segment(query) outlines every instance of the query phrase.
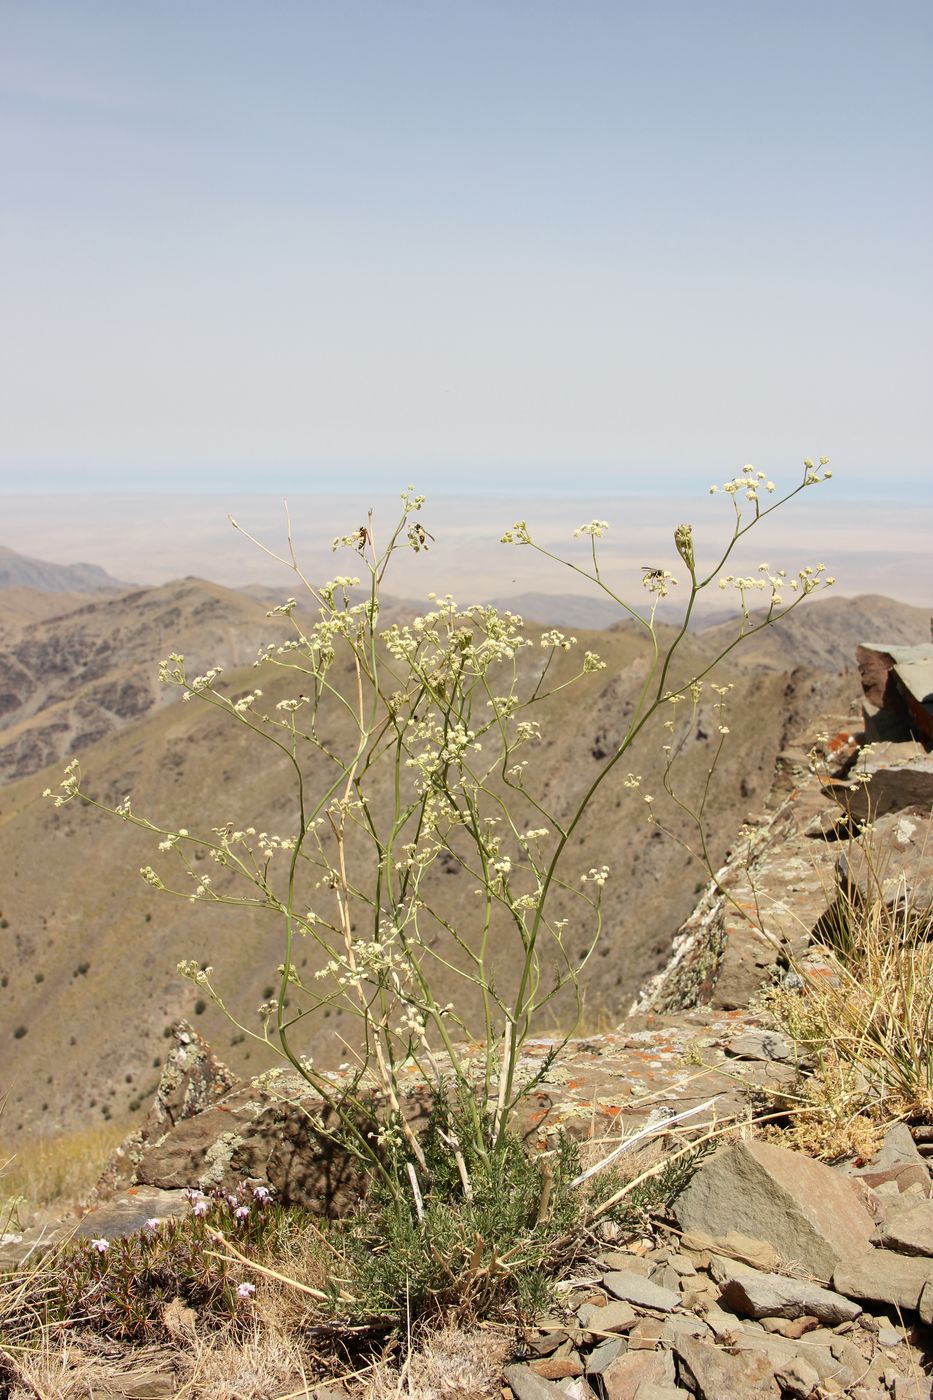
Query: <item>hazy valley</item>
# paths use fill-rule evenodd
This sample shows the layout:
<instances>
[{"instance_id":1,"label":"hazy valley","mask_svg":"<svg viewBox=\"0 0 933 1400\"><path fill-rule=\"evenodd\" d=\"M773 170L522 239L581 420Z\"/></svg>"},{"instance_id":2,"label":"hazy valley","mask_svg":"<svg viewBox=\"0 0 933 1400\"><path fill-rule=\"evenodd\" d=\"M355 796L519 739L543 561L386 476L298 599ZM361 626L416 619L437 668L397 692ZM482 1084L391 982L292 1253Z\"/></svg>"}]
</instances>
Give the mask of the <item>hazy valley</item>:
<instances>
[{"instance_id":1,"label":"hazy valley","mask_svg":"<svg viewBox=\"0 0 933 1400\"><path fill-rule=\"evenodd\" d=\"M232 1008L253 1028L280 958L278 931L268 914L203 907L155 893L138 877L139 866L158 863L155 838L76 804L57 809L41 793L57 785L66 756L79 754L88 791L113 804L132 793L134 809L167 827L205 830L228 821L283 832L289 830L294 808L287 770L241 726L199 704L184 705L158 681L158 660L173 650L184 652L193 672L220 663L231 695L261 684L268 707L291 692L287 676L252 668L259 646L282 635L283 622L265 616L269 601L191 578L159 587L88 594L0 588L0 1041L3 1045L4 1136L74 1126L96 1116L121 1119L135 1115L156 1084L172 1019L185 1014L239 1071L260 1068L264 1056L175 972L180 957L212 964ZM735 682L729 703L733 721L705 818L713 860L720 860L743 819L759 810L785 737L816 712L844 707L859 690L851 660L856 642L869 638L914 642L928 636L928 613L877 597L810 602L782 627L753 639L721 667L720 677ZM673 933L692 908L707 872L678 845L647 825L640 794L623 789L620 775L601 789L567 855L567 878L603 861L611 867L602 944L584 975L588 1025L618 1020L640 986L665 960ZM624 732L647 662L645 638L630 622L577 636L608 663L580 689L552 697L541 714L543 741L532 755L538 788L559 811L569 810ZM716 725L710 695L686 739L681 773L685 790L696 795L709 767ZM468 930L475 915L472 882L461 872L438 864L431 870L431 891L457 927ZM661 732L647 732L625 763L643 776L642 792L660 793ZM723 624L688 635L679 667L694 670L722 646ZM308 1035L308 1047L333 1061L347 1058L338 1011ZM452 973L446 993L469 1020L470 998ZM689 828L659 795L655 811L685 837Z\"/></svg>"}]
</instances>

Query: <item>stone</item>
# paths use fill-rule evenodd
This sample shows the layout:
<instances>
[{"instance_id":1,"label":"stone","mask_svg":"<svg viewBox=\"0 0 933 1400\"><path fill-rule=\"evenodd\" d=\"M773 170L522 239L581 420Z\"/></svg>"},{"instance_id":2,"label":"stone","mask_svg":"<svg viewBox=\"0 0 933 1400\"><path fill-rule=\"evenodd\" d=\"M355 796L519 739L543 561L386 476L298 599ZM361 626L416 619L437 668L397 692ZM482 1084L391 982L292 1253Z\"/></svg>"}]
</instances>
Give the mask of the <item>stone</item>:
<instances>
[{"instance_id":1,"label":"stone","mask_svg":"<svg viewBox=\"0 0 933 1400\"><path fill-rule=\"evenodd\" d=\"M564 1396L566 1400L597 1400L595 1393L583 1377L565 1379L555 1384L558 1395Z\"/></svg>"},{"instance_id":2,"label":"stone","mask_svg":"<svg viewBox=\"0 0 933 1400\"><path fill-rule=\"evenodd\" d=\"M641 1400L644 1386L648 1384L663 1385L674 1385L675 1371L673 1357L670 1351L642 1352L620 1355L602 1374L600 1378L606 1400Z\"/></svg>"},{"instance_id":3,"label":"stone","mask_svg":"<svg viewBox=\"0 0 933 1400\"><path fill-rule=\"evenodd\" d=\"M140 1187L118 1192L113 1199L95 1206L82 1217L74 1231L77 1238L100 1237L110 1239L125 1237L143 1228L148 1219L166 1220L190 1215L191 1202L183 1189L165 1190L147 1187Z\"/></svg>"},{"instance_id":4,"label":"stone","mask_svg":"<svg viewBox=\"0 0 933 1400\"><path fill-rule=\"evenodd\" d=\"M724 1234L734 1228L768 1242L786 1262L793 1261L817 1279L828 1281L837 1265L866 1246L876 1225L860 1196L856 1183L811 1158L765 1142L747 1141L719 1151L703 1163L674 1204L673 1213L683 1231L701 1230Z\"/></svg>"},{"instance_id":5,"label":"stone","mask_svg":"<svg viewBox=\"0 0 933 1400\"><path fill-rule=\"evenodd\" d=\"M804 1335L819 1326L819 1319L806 1315L791 1319L780 1317L766 1317L761 1320L763 1328L768 1332L776 1334L788 1340L797 1340Z\"/></svg>"},{"instance_id":6,"label":"stone","mask_svg":"<svg viewBox=\"0 0 933 1400\"><path fill-rule=\"evenodd\" d=\"M581 1306L577 1311L577 1317L582 1327L592 1332L622 1332L632 1328L638 1319L638 1315L628 1303L620 1301L612 1301L603 1306L598 1306L588 1303Z\"/></svg>"},{"instance_id":7,"label":"stone","mask_svg":"<svg viewBox=\"0 0 933 1400\"><path fill-rule=\"evenodd\" d=\"M659 1286L631 1271L626 1270L607 1273L602 1280L604 1287L617 1299L641 1307L668 1312L679 1306L681 1301L680 1294Z\"/></svg>"},{"instance_id":8,"label":"stone","mask_svg":"<svg viewBox=\"0 0 933 1400\"><path fill-rule=\"evenodd\" d=\"M624 1251L607 1251L596 1259L597 1266L609 1271L626 1271L630 1270L646 1278L651 1274L654 1264L646 1258Z\"/></svg>"},{"instance_id":9,"label":"stone","mask_svg":"<svg viewBox=\"0 0 933 1400\"><path fill-rule=\"evenodd\" d=\"M647 1316L639 1319L635 1326L628 1332L628 1346L630 1350L652 1350L657 1347L664 1329L664 1322L658 1318Z\"/></svg>"},{"instance_id":10,"label":"stone","mask_svg":"<svg viewBox=\"0 0 933 1400\"><path fill-rule=\"evenodd\" d=\"M723 1301L741 1316L755 1319L769 1317L797 1318L811 1316L831 1325L854 1319L862 1310L860 1306L840 1294L796 1278L757 1271L734 1261L714 1257L711 1261L711 1275L721 1287Z\"/></svg>"},{"instance_id":11,"label":"stone","mask_svg":"<svg viewBox=\"0 0 933 1400\"><path fill-rule=\"evenodd\" d=\"M780 1390L773 1378L773 1367L770 1359L765 1351L745 1351L734 1354L727 1353L707 1343L688 1337L680 1337L675 1343L674 1350L681 1363L681 1380L685 1380L700 1400L779 1400Z\"/></svg>"},{"instance_id":12,"label":"stone","mask_svg":"<svg viewBox=\"0 0 933 1400\"><path fill-rule=\"evenodd\" d=\"M815 1369L804 1359L798 1358L775 1371L775 1378L785 1395L797 1400L807 1400L819 1384L820 1378Z\"/></svg>"},{"instance_id":13,"label":"stone","mask_svg":"<svg viewBox=\"0 0 933 1400\"><path fill-rule=\"evenodd\" d=\"M933 1281L928 1280L924 1283L918 1300L917 1309L921 1321L928 1326L933 1326Z\"/></svg>"},{"instance_id":14,"label":"stone","mask_svg":"<svg viewBox=\"0 0 933 1400\"><path fill-rule=\"evenodd\" d=\"M503 1373L505 1379L511 1390L515 1400L552 1400L561 1393L556 1385L538 1376L526 1366L518 1364L505 1366Z\"/></svg>"},{"instance_id":15,"label":"stone","mask_svg":"<svg viewBox=\"0 0 933 1400\"><path fill-rule=\"evenodd\" d=\"M527 1363L530 1370L538 1376L548 1380L557 1380L580 1375L584 1372L584 1365L577 1354L573 1353L566 1356L551 1356L532 1362Z\"/></svg>"},{"instance_id":16,"label":"stone","mask_svg":"<svg viewBox=\"0 0 933 1400\"><path fill-rule=\"evenodd\" d=\"M600 1375L623 1353L626 1343L622 1338L605 1340L591 1352L587 1358L585 1368L587 1376Z\"/></svg>"},{"instance_id":17,"label":"stone","mask_svg":"<svg viewBox=\"0 0 933 1400\"><path fill-rule=\"evenodd\" d=\"M884 1222L876 1231L875 1240L880 1246L908 1255L933 1256L933 1200L920 1200L915 1203L886 1210Z\"/></svg>"},{"instance_id":18,"label":"stone","mask_svg":"<svg viewBox=\"0 0 933 1400\"><path fill-rule=\"evenodd\" d=\"M649 1280L661 1287L676 1292L680 1290L681 1284L681 1275L668 1264L664 1263L653 1269Z\"/></svg>"},{"instance_id":19,"label":"stone","mask_svg":"<svg viewBox=\"0 0 933 1400\"><path fill-rule=\"evenodd\" d=\"M689 1392L676 1385L659 1385L652 1382L646 1382L640 1386L637 1395L637 1400L688 1400Z\"/></svg>"},{"instance_id":20,"label":"stone","mask_svg":"<svg viewBox=\"0 0 933 1400\"><path fill-rule=\"evenodd\" d=\"M870 820L875 826L885 815L915 806L928 812L933 804L933 754L928 753L916 742L900 743L891 742L874 744L870 752L861 753L854 769L855 781L828 781L823 788L858 822Z\"/></svg>"},{"instance_id":21,"label":"stone","mask_svg":"<svg viewBox=\"0 0 933 1400\"><path fill-rule=\"evenodd\" d=\"M670 1314L664 1322L660 1338L663 1344L670 1346L678 1335L685 1334L701 1338L711 1336L711 1330L707 1323L697 1317L678 1314Z\"/></svg>"},{"instance_id":22,"label":"stone","mask_svg":"<svg viewBox=\"0 0 933 1400\"><path fill-rule=\"evenodd\" d=\"M819 1375L821 1383L838 1375L840 1371L840 1364L833 1355L828 1345L821 1345L813 1339L816 1333L809 1334L805 1341L796 1341L759 1331L742 1332L734 1341L731 1348L738 1352L745 1351L763 1352L769 1359L774 1370L793 1361L801 1355L805 1355L808 1362ZM749 1323L746 1327L755 1328L759 1324Z\"/></svg>"},{"instance_id":23,"label":"stone","mask_svg":"<svg viewBox=\"0 0 933 1400\"><path fill-rule=\"evenodd\" d=\"M779 1032L763 1030L761 1031L747 1031L728 1042L725 1048L727 1054L739 1059L774 1061L793 1061L795 1057L794 1046L788 1038Z\"/></svg>"},{"instance_id":24,"label":"stone","mask_svg":"<svg viewBox=\"0 0 933 1400\"><path fill-rule=\"evenodd\" d=\"M694 1278L697 1274L696 1268L690 1259L684 1255L679 1253L675 1253L670 1256L668 1262L670 1267L682 1278Z\"/></svg>"},{"instance_id":25,"label":"stone","mask_svg":"<svg viewBox=\"0 0 933 1400\"><path fill-rule=\"evenodd\" d=\"M899 1375L894 1378L893 1395L893 1400L930 1400L933 1390L929 1376L910 1376Z\"/></svg>"},{"instance_id":26,"label":"stone","mask_svg":"<svg viewBox=\"0 0 933 1400\"><path fill-rule=\"evenodd\" d=\"M844 895L867 905L881 896L886 905L898 904L924 914L933 909L933 816L930 809L933 799L932 795L926 807L914 806L880 817L872 823L871 834L849 844L839 855L836 862L837 880ZM928 780L933 795L933 755L928 762Z\"/></svg>"},{"instance_id":27,"label":"stone","mask_svg":"<svg viewBox=\"0 0 933 1400\"><path fill-rule=\"evenodd\" d=\"M891 1304L896 1307L916 1310L926 1285L933 1283L933 1260L921 1257L910 1257L879 1249L866 1251L840 1264L833 1273L833 1288L847 1297Z\"/></svg>"}]
</instances>

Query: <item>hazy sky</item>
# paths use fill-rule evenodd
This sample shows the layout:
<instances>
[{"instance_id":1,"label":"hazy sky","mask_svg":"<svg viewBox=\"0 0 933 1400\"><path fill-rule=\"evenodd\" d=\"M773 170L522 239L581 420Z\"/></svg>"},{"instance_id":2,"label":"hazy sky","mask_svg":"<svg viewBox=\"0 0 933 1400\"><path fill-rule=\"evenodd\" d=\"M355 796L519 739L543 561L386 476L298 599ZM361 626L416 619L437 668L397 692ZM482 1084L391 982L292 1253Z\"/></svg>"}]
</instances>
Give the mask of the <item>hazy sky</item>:
<instances>
[{"instance_id":1,"label":"hazy sky","mask_svg":"<svg viewBox=\"0 0 933 1400\"><path fill-rule=\"evenodd\" d=\"M876 496L908 510L932 500L933 5L927 0L579 0L397 0L393 3L211 0L0 0L0 480L9 508L0 541L18 547L26 500L63 491L200 493L226 505L242 495L397 490L407 482L460 498L645 497L699 493L748 461L787 480L805 455L832 455L840 509Z\"/></svg>"}]
</instances>

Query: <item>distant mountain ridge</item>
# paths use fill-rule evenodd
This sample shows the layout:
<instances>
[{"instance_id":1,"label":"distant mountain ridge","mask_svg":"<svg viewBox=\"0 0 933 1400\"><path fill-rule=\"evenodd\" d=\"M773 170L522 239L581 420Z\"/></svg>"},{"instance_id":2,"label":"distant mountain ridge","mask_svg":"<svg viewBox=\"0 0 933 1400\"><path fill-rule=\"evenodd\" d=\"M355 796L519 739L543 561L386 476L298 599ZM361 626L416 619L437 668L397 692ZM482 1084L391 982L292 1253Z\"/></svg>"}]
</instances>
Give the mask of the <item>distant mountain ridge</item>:
<instances>
[{"instance_id":1,"label":"distant mountain ridge","mask_svg":"<svg viewBox=\"0 0 933 1400\"><path fill-rule=\"evenodd\" d=\"M122 591L135 586L114 578L98 565L80 562L69 565L60 565L21 554L0 544L0 589L26 588L48 593L65 593L70 592L93 593L112 591Z\"/></svg>"}]
</instances>

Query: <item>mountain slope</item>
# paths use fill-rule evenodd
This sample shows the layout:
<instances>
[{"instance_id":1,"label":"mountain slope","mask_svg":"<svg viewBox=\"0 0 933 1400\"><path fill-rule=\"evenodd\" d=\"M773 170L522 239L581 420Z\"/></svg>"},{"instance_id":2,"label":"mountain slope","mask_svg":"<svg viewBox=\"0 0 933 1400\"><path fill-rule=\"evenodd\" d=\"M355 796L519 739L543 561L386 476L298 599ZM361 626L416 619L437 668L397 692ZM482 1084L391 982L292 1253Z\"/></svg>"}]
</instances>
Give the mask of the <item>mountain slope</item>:
<instances>
[{"instance_id":1,"label":"mountain slope","mask_svg":"<svg viewBox=\"0 0 933 1400\"><path fill-rule=\"evenodd\" d=\"M196 579L186 580L91 601L71 599L65 611L21 625L5 640L0 632L0 783L18 778L76 752L175 698L158 680L157 661L174 649L185 653L196 673L215 663L229 670L253 661L261 643L286 632L284 624L267 619L264 605L238 592Z\"/></svg>"},{"instance_id":2,"label":"mountain slope","mask_svg":"<svg viewBox=\"0 0 933 1400\"><path fill-rule=\"evenodd\" d=\"M256 1006L268 996L281 955L281 931L270 913L197 904L155 893L136 873L143 864L167 869L155 837L75 804L58 810L40 794L61 775L49 770L0 789L0 847L5 875L0 903L0 1043L4 1047L1 1091L9 1096L3 1132L34 1128L44 1106L56 1124L77 1124L96 1114L124 1116L154 1085L169 1023L180 1014L204 1013L197 1023L235 1067L255 1069L267 1059L174 971L180 957L211 964L231 1007L249 1028L258 1029ZM206 832L227 822L285 834L294 830L295 802L289 768L243 727L195 702L159 709L88 746L81 756L88 790L114 805L131 792L135 809L167 828ZM627 755L626 766L643 775L642 792L625 789L619 778L604 784L568 848L564 873L573 886L592 865L609 864L613 875L605 891L603 940L584 977L591 1016L616 1016L666 957L672 934L691 908L706 875L700 864L646 823L645 790L658 795L653 810L686 837L688 826L663 798L660 782L662 732L655 729ZM603 654L608 668L546 702L541 714L543 739L532 754L534 789L566 819L625 728L646 670L644 641L621 633L580 638ZM756 716L755 726L737 725L712 787L704 825L717 862L742 819L766 793L791 708L839 703L839 681L774 675L737 676L731 704ZM425 878L424 895L469 942L478 925L474 877L438 863ZM686 737L683 780L694 801L702 788L715 742L717 720L711 695ZM330 1062L346 1058L356 1027L338 1012L321 1018L298 1047ZM469 1022L478 1010L475 991L440 964L435 991ZM514 933L494 925L492 946L501 949L497 973L504 987L515 973ZM259 675L268 709L295 690L287 675ZM377 815L391 799L387 776L376 781L371 800ZM236 690L255 686L258 673L251 669L228 678ZM327 736L336 744L349 738L336 714ZM578 951L583 933L573 924L566 937L571 952ZM310 946L301 952L310 973L321 956ZM574 918L576 910L559 897L556 912ZM688 648L684 662L696 667L702 655ZM310 791L320 779L311 764L307 775ZM325 896L308 889L309 904Z\"/></svg>"},{"instance_id":3,"label":"mountain slope","mask_svg":"<svg viewBox=\"0 0 933 1400\"><path fill-rule=\"evenodd\" d=\"M742 663L769 669L790 669L799 666L836 671L853 666L856 644L867 641L918 644L929 640L932 608L918 608L877 595L850 597L835 596L831 593L804 602L785 619L743 643L740 652ZM735 622L731 621L702 628L701 635L710 644L724 643L735 633ZM752 625L764 618L764 613L752 613Z\"/></svg>"},{"instance_id":4,"label":"mountain slope","mask_svg":"<svg viewBox=\"0 0 933 1400\"><path fill-rule=\"evenodd\" d=\"M86 563L61 565L23 555L0 544L0 589L13 588L26 588L44 592L61 593L71 592L90 593L105 591L124 590L133 586L115 579L99 566Z\"/></svg>"}]
</instances>

